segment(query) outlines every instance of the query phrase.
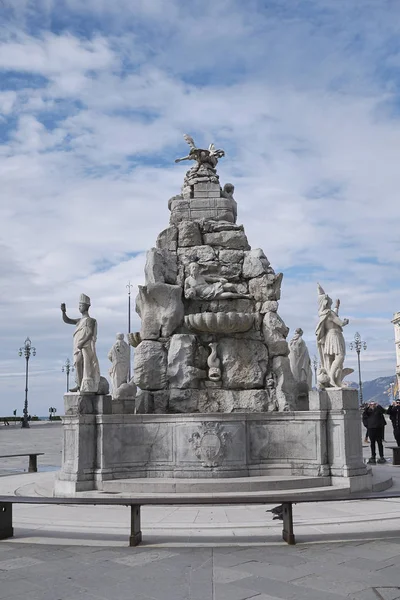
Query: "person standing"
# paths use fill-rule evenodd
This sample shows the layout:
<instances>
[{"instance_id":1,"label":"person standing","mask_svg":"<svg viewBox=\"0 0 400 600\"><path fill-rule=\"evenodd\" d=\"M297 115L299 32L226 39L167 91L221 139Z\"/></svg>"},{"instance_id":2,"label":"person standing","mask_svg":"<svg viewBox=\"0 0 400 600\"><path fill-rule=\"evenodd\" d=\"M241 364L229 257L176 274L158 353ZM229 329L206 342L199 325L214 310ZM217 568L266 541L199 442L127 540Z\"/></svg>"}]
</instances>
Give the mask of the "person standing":
<instances>
[{"instance_id":1,"label":"person standing","mask_svg":"<svg viewBox=\"0 0 400 600\"><path fill-rule=\"evenodd\" d=\"M387 412L392 423L393 428L393 432L397 445L400 446L400 400L398 399L391 404L387 410Z\"/></svg>"},{"instance_id":2,"label":"person standing","mask_svg":"<svg viewBox=\"0 0 400 600\"><path fill-rule=\"evenodd\" d=\"M386 425L386 421L384 416L385 410L382 406L373 401L370 401L364 410L363 415L363 425L366 427L368 436L370 441L371 453L371 457L368 461L368 464L376 464L377 462L380 464L387 462L384 456L383 442L384 438L384 429ZM376 445L378 445L379 459L376 461Z\"/></svg>"}]
</instances>

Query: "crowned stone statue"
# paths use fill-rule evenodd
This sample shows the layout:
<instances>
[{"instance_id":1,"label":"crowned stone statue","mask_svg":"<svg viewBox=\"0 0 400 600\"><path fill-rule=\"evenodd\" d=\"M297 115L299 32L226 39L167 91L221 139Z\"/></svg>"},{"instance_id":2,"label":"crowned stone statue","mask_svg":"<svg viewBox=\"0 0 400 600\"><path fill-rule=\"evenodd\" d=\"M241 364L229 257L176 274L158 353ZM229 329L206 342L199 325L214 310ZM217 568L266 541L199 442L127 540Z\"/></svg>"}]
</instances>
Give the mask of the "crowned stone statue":
<instances>
[{"instance_id":1,"label":"crowned stone statue","mask_svg":"<svg viewBox=\"0 0 400 600\"><path fill-rule=\"evenodd\" d=\"M320 356L321 364L321 370L324 369L326 373L326 379L330 379L328 383L322 387L342 387L343 383L343 377L354 371L351 369L343 369L344 360L346 351L345 342L343 334L343 327L349 323L348 319L340 319L338 315L340 303L340 300L336 300L334 308L332 311L333 300L324 292L322 287L318 283L318 310L319 320L316 330L317 344Z\"/></svg>"},{"instance_id":2,"label":"crowned stone statue","mask_svg":"<svg viewBox=\"0 0 400 600\"><path fill-rule=\"evenodd\" d=\"M77 319L72 319L67 316L65 303L61 304L62 317L64 322L68 324L76 325L75 331L73 337L73 357L75 370L76 386L70 392L91 393L98 394L100 381L100 370L95 345L97 337L97 324L96 320L89 316L90 298L84 294L80 294L79 309L82 317Z\"/></svg>"},{"instance_id":3,"label":"crowned stone statue","mask_svg":"<svg viewBox=\"0 0 400 600\"><path fill-rule=\"evenodd\" d=\"M124 340L124 333L116 333L116 341L108 353L108 359L111 361L112 365L109 372L111 378L113 398L115 397L118 389L122 384L127 383L128 379L130 360L130 347Z\"/></svg>"}]
</instances>

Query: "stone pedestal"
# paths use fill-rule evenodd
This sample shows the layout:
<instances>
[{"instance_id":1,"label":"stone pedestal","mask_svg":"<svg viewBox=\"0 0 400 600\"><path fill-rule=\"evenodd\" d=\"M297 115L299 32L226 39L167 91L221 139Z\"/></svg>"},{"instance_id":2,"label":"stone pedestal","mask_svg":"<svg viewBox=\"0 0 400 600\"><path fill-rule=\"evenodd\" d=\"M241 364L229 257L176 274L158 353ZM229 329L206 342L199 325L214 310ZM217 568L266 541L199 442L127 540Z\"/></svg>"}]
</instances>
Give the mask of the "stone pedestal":
<instances>
[{"instance_id":1,"label":"stone pedestal","mask_svg":"<svg viewBox=\"0 0 400 600\"><path fill-rule=\"evenodd\" d=\"M158 477L194 479L275 475L330 477L332 484L346 487L353 491L372 489L372 480L362 459L361 422L356 391L348 389L330 389L323 391L310 393L310 411L259 413L157 414L131 414L134 400L126 399L117 403L108 396L83 396L80 402L78 393L65 395L66 409L74 414L64 416L63 464L55 485L55 495L71 496L76 492L102 488L103 482L120 479ZM82 414L82 410L93 410L92 414Z\"/></svg>"},{"instance_id":2,"label":"stone pedestal","mask_svg":"<svg viewBox=\"0 0 400 600\"><path fill-rule=\"evenodd\" d=\"M64 395L64 410L66 416L90 415L99 414L112 414L112 399L111 395L87 394L82 394L78 393L68 393Z\"/></svg>"},{"instance_id":3,"label":"stone pedestal","mask_svg":"<svg viewBox=\"0 0 400 600\"><path fill-rule=\"evenodd\" d=\"M63 418L63 430L62 469L56 476L54 492L56 496L71 496L76 492L94 489L94 475L97 464L96 445L97 429L96 414L112 415L112 399L110 395L69 393L64 395L65 416Z\"/></svg>"},{"instance_id":4,"label":"stone pedestal","mask_svg":"<svg viewBox=\"0 0 400 600\"><path fill-rule=\"evenodd\" d=\"M113 399L112 404L112 414L135 414L135 398L124 398L122 399Z\"/></svg>"},{"instance_id":5,"label":"stone pedestal","mask_svg":"<svg viewBox=\"0 0 400 600\"><path fill-rule=\"evenodd\" d=\"M352 492L368 489L372 489L372 480L363 461L362 446L361 417L359 408L357 391L352 389L329 388L318 392L314 391L310 392L310 410L327 410L327 443L328 461L333 484L340 482L346 477L349 481Z\"/></svg>"},{"instance_id":6,"label":"stone pedestal","mask_svg":"<svg viewBox=\"0 0 400 600\"><path fill-rule=\"evenodd\" d=\"M63 465L56 482L55 495L72 495L76 492L91 489L103 489L103 482L115 480L153 477L200 479L279 475L314 476L318 486L318 478L331 477L331 483L355 491L372 488L372 478L362 460L361 425L356 390L331 390L310 393L311 410L280 413L138 414L120 413L64 416L64 434Z\"/></svg>"}]
</instances>

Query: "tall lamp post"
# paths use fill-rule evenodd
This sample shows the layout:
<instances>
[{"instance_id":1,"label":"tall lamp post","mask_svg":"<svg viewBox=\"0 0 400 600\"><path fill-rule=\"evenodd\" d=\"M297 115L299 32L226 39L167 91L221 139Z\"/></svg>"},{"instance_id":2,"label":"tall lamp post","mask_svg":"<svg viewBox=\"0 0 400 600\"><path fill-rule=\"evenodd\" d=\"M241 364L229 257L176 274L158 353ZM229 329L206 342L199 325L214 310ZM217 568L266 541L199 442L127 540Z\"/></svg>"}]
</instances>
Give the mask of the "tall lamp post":
<instances>
[{"instance_id":1,"label":"tall lamp post","mask_svg":"<svg viewBox=\"0 0 400 600\"><path fill-rule=\"evenodd\" d=\"M131 289L133 286L129 281L126 287L128 290L128 333L131 333ZM132 380L131 379L131 349L130 351L131 346L129 344L129 362L128 381Z\"/></svg>"},{"instance_id":2,"label":"tall lamp post","mask_svg":"<svg viewBox=\"0 0 400 600\"><path fill-rule=\"evenodd\" d=\"M312 360L313 370L314 370L315 386L317 389L317 377L318 361L319 363L317 356L314 355Z\"/></svg>"},{"instance_id":3,"label":"tall lamp post","mask_svg":"<svg viewBox=\"0 0 400 600\"><path fill-rule=\"evenodd\" d=\"M29 428L28 411L28 369L29 361L31 354L34 356L36 355L36 349L32 345L31 341L28 336L25 341L24 346L19 349L19 356L25 356L26 362L26 374L25 393L25 397L23 413L23 417L21 423L21 428Z\"/></svg>"},{"instance_id":4,"label":"tall lamp post","mask_svg":"<svg viewBox=\"0 0 400 600\"><path fill-rule=\"evenodd\" d=\"M69 358L67 358L65 363L62 367L62 372L65 372L66 374L66 390L68 394L69 388L69 374L73 372L74 372L74 368L71 364Z\"/></svg>"},{"instance_id":5,"label":"tall lamp post","mask_svg":"<svg viewBox=\"0 0 400 600\"><path fill-rule=\"evenodd\" d=\"M356 331L354 338L354 342L350 342L350 350L355 350L357 353L358 366L359 380L359 403L361 407L363 403L362 380L361 376L360 355L361 351L367 349L367 345L366 342L361 340L360 334Z\"/></svg>"}]
</instances>

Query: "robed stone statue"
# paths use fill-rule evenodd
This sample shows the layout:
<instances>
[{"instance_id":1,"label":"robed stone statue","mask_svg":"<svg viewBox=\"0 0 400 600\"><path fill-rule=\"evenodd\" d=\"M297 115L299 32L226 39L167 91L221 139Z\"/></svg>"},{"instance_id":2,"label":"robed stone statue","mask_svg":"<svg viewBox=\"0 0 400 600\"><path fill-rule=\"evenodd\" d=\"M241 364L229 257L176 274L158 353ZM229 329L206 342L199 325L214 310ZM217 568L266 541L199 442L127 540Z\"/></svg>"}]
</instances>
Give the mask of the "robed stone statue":
<instances>
[{"instance_id":1,"label":"robed stone statue","mask_svg":"<svg viewBox=\"0 0 400 600\"><path fill-rule=\"evenodd\" d=\"M112 365L109 371L111 379L113 395L115 397L117 391L120 386L128 381L130 358L130 347L124 340L124 333L116 333L116 341L108 353L108 359L111 361Z\"/></svg>"},{"instance_id":2,"label":"robed stone statue","mask_svg":"<svg viewBox=\"0 0 400 600\"><path fill-rule=\"evenodd\" d=\"M303 329L298 328L289 343L289 347L290 351L289 355L291 370L295 380L299 383L306 383L310 391L312 388L312 373L311 362L307 346L302 337L303 333Z\"/></svg>"},{"instance_id":3,"label":"robed stone statue","mask_svg":"<svg viewBox=\"0 0 400 600\"><path fill-rule=\"evenodd\" d=\"M67 316L65 303L61 304L62 317L64 322L68 324L76 325L75 331L73 337L73 353L76 381L76 386L69 392L92 393L98 393L100 380L100 371L98 359L96 354L97 324L96 320L89 316L90 298L84 294L80 294L79 309L82 317L77 319L72 319Z\"/></svg>"}]
</instances>

